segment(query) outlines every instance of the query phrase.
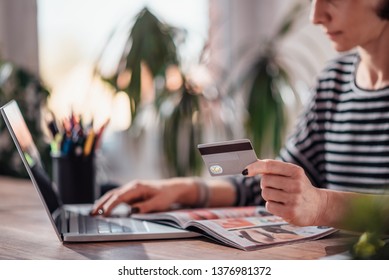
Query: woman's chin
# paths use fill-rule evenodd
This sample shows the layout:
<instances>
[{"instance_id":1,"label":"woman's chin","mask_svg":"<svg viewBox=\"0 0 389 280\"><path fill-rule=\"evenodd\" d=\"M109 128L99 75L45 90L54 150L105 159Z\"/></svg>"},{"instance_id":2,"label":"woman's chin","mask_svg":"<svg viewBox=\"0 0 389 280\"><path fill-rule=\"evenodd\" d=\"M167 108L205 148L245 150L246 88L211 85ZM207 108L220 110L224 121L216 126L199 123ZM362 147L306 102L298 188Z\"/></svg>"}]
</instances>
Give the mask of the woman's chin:
<instances>
[{"instance_id":1,"label":"woman's chin","mask_svg":"<svg viewBox=\"0 0 389 280\"><path fill-rule=\"evenodd\" d=\"M338 52L346 52L352 50L355 46L346 45L337 43L338 42L332 42L332 45L334 49Z\"/></svg>"}]
</instances>

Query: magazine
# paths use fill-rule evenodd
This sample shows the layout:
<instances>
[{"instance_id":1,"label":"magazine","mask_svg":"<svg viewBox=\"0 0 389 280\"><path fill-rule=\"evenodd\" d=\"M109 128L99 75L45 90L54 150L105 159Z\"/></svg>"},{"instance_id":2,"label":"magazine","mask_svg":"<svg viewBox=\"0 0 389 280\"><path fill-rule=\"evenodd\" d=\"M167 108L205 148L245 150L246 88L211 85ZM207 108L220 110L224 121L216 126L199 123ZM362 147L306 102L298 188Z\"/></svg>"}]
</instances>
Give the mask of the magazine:
<instances>
[{"instance_id":1,"label":"magazine","mask_svg":"<svg viewBox=\"0 0 389 280\"><path fill-rule=\"evenodd\" d=\"M282 218L273 215L266 211L265 207L239 207L217 208L195 209L187 209L174 211L146 214L135 214L131 217L138 219L152 221L164 224L198 232L205 236L225 245L231 246L243 250L257 250L271 246L318 239L337 231L333 228L320 226L314 226L300 227L292 225L286 222Z\"/></svg>"}]
</instances>

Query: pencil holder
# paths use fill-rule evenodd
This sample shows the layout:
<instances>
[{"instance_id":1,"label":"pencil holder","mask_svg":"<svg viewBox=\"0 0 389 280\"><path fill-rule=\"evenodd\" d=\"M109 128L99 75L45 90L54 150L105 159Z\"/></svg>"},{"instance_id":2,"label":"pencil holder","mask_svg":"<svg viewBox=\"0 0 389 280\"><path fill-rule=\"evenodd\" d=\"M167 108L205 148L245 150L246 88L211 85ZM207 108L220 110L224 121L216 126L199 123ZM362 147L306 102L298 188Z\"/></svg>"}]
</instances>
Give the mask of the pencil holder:
<instances>
[{"instance_id":1,"label":"pencil holder","mask_svg":"<svg viewBox=\"0 0 389 280\"><path fill-rule=\"evenodd\" d=\"M53 180L55 184L59 195L63 203L68 204L72 204L93 203L96 197L95 178L95 160L93 155L87 156L72 156L56 154L52 154L53 176Z\"/></svg>"}]
</instances>

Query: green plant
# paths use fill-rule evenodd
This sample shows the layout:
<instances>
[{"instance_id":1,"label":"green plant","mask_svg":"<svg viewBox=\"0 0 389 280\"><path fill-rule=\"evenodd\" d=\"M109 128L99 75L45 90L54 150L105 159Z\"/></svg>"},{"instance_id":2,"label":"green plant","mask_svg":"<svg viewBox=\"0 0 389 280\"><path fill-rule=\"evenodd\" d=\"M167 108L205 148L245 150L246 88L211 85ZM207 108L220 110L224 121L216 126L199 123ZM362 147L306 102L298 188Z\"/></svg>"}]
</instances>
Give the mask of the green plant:
<instances>
[{"instance_id":1,"label":"green plant","mask_svg":"<svg viewBox=\"0 0 389 280\"><path fill-rule=\"evenodd\" d=\"M202 95L194 92L185 81L179 91L169 94L162 102L161 106L169 105L173 109L168 112L159 110L162 127L163 147L169 167L167 169L168 173L173 176L179 176L200 175L202 168L202 160L196 148L197 144L201 143L202 137L201 106L201 101Z\"/></svg>"},{"instance_id":2,"label":"green plant","mask_svg":"<svg viewBox=\"0 0 389 280\"><path fill-rule=\"evenodd\" d=\"M116 70L110 77L104 77L99 68L97 70L106 82L112 85L116 91L123 91L127 93L131 102L131 109L132 119L135 119L142 101L141 90L142 77L141 74L143 65L149 69L154 80L157 76L164 77L166 69L169 65L175 65L179 64L176 45L174 41L174 37L177 30L163 23L146 8L143 8L135 18L135 22L124 45L123 52ZM117 30L115 29L107 42L111 40ZM103 54L107 50L103 49Z\"/></svg>"},{"instance_id":3,"label":"green plant","mask_svg":"<svg viewBox=\"0 0 389 280\"><path fill-rule=\"evenodd\" d=\"M356 259L389 259L389 244L385 243L382 239L389 231L389 222L388 218L389 210L389 201L387 197L372 196L367 198L360 198L353 200L343 222L344 227L361 233L358 239L352 242L350 249L351 256Z\"/></svg>"},{"instance_id":4,"label":"green plant","mask_svg":"<svg viewBox=\"0 0 389 280\"><path fill-rule=\"evenodd\" d=\"M29 127L35 143L42 156L42 162L47 168L51 168L49 153L49 146L45 139L41 122L41 109L46 103L49 92L37 77L29 72L10 63L0 61L0 104L1 106L13 99L17 101L28 127ZM27 174L18 154L15 146L3 121L0 121L0 174L19 177L26 177Z\"/></svg>"},{"instance_id":5,"label":"green plant","mask_svg":"<svg viewBox=\"0 0 389 280\"><path fill-rule=\"evenodd\" d=\"M155 87L153 105L158 113L160 128L162 144L161 145L164 158L167 164L165 169L169 175L174 176L199 175L201 171L201 159L195 146L201 141L202 130L201 123L196 121L194 116L200 114L199 100L201 96L192 92L180 68L180 63L175 38L178 33L183 34L177 29L162 22L145 7L135 18L135 22L127 39L118 67L113 75L102 79L113 86L116 91L123 91L127 93L131 102L132 123L129 131L139 129L136 119L146 103L142 94L142 84L146 78L141 74L145 71L151 73L152 82ZM168 68L174 68L177 75L181 77L181 83L175 88L171 88L166 84ZM170 110L164 111L161 109L169 104L174 107ZM96 73L103 76L101 69L96 69Z\"/></svg>"},{"instance_id":6,"label":"green plant","mask_svg":"<svg viewBox=\"0 0 389 280\"><path fill-rule=\"evenodd\" d=\"M287 122L285 112L286 105L282 97L282 90L295 94L295 92L289 80L287 72L277 58L277 48L279 41L285 37L291 29L303 7L301 4L297 4L292 9L282 23L275 36L269 41L264 43L264 47L258 58L248 72L243 75L241 84L248 87L247 107L248 116L245 122L245 128L249 138L251 138L259 157L272 157L278 153L283 143L285 136ZM298 99L296 93L294 98Z\"/></svg>"}]
</instances>

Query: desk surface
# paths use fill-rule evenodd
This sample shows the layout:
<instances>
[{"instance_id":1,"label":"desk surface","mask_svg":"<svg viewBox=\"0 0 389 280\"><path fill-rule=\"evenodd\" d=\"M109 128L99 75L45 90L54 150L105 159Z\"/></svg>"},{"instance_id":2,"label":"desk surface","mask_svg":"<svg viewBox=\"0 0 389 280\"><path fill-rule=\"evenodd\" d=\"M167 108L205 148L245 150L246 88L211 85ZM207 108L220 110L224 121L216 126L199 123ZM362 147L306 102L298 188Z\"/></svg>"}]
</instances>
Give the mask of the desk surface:
<instances>
[{"instance_id":1,"label":"desk surface","mask_svg":"<svg viewBox=\"0 0 389 280\"><path fill-rule=\"evenodd\" d=\"M111 242L85 243L63 243L59 241L40 201L38 195L30 181L0 177L0 259L126 259L182 259L186 260L197 259L314 259L328 256L342 252L346 249L345 245L350 236L344 233L339 232L319 240L296 244L286 245L248 252L220 245L202 237L188 239L168 240Z\"/></svg>"}]
</instances>

